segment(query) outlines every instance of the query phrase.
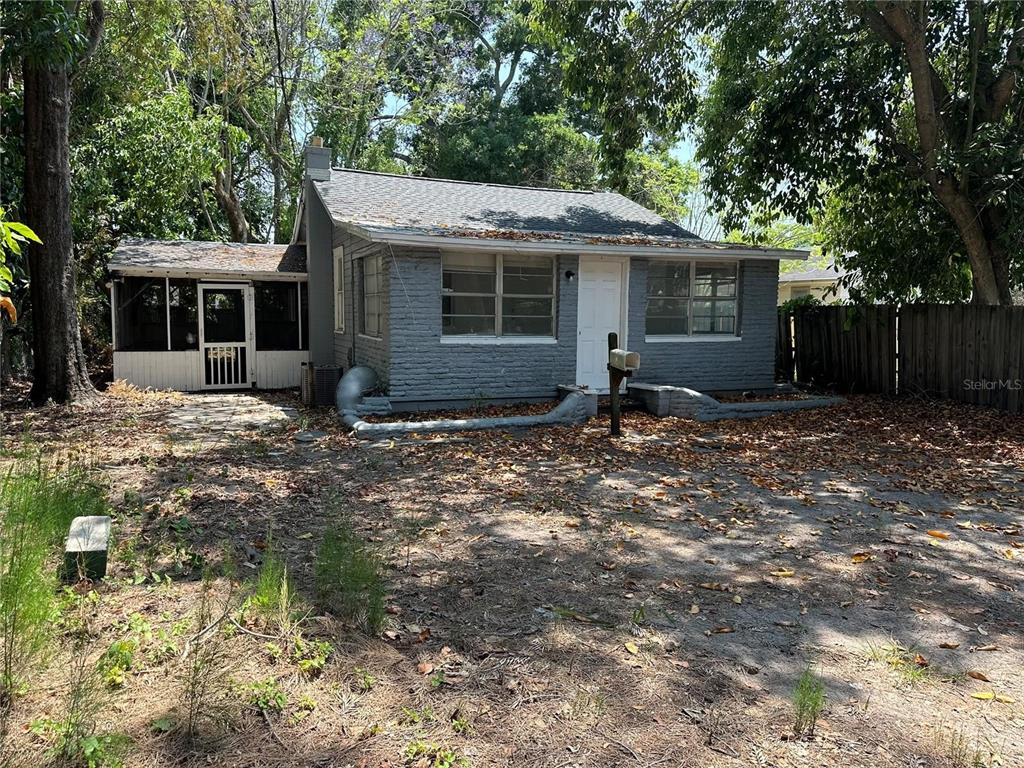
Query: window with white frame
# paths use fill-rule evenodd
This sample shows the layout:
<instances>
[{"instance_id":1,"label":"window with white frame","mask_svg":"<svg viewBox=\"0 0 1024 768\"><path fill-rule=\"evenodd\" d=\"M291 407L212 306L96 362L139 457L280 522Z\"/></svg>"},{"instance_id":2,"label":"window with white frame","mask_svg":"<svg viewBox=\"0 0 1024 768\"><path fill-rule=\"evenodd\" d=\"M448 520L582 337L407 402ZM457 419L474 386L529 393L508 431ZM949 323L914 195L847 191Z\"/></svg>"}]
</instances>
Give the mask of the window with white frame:
<instances>
[{"instance_id":1,"label":"window with white frame","mask_svg":"<svg viewBox=\"0 0 1024 768\"><path fill-rule=\"evenodd\" d=\"M554 337L555 277L553 257L494 254L443 254L442 259L442 334L448 336Z\"/></svg>"},{"instance_id":2,"label":"window with white frame","mask_svg":"<svg viewBox=\"0 0 1024 768\"><path fill-rule=\"evenodd\" d=\"M737 294L738 266L736 262L710 263L695 261L653 260L649 262L648 273L646 320L646 335L667 337L705 335L736 335L738 302Z\"/></svg>"},{"instance_id":3,"label":"window with white frame","mask_svg":"<svg viewBox=\"0 0 1024 768\"><path fill-rule=\"evenodd\" d=\"M334 276L334 292L335 330L339 332L344 332L345 322L345 293L344 270L344 251L342 246L337 246L333 252Z\"/></svg>"},{"instance_id":4,"label":"window with white frame","mask_svg":"<svg viewBox=\"0 0 1024 768\"><path fill-rule=\"evenodd\" d=\"M382 321L383 288L382 281L382 260L379 254L364 257L359 260L360 273L359 278L362 310L360 331L364 336L381 337Z\"/></svg>"}]
</instances>

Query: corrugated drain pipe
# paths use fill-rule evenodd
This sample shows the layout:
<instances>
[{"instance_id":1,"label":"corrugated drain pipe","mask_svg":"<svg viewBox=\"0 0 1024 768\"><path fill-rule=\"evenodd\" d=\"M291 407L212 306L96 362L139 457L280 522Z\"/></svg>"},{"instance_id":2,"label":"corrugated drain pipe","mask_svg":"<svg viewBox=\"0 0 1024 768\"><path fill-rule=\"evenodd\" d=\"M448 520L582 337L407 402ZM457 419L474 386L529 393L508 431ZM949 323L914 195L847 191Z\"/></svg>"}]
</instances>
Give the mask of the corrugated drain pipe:
<instances>
[{"instance_id":1,"label":"corrugated drain pipe","mask_svg":"<svg viewBox=\"0 0 1024 768\"><path fill-rule=\"evenodd\" d=\"M578 392L570 392L556 407L544 414L523 416L468 419L449 419L413 422L394 422L372 423L363 421L358 413L357 408L364 395L375 387L378 377L370 367L358 366L347 371L339 382L336 391L336 405L340 420L358 437L375 437L408 433L447 432L471 430L494 429L580 423L587 419L586 397Z\"/></svg>"}]
</instances>

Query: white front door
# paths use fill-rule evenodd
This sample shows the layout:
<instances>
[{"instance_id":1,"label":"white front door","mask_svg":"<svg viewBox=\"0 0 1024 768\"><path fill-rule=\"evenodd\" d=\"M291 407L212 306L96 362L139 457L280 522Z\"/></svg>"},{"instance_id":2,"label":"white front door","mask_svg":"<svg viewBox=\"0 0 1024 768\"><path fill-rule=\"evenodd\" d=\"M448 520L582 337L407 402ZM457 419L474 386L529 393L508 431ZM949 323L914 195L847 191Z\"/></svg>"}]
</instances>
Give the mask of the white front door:
<instances>
[{"instance_id":1,"label":"white front door","mask_svg":"<svg viewBox=\"0 0 1024 768\"><path fill-rule=\"evenodd\" d=\"M581 257L578 274L577 369L576 384L601 392L607 392L609 387L607 364L608 360L608 333L613 332L619 333L619 345L624 348L626 344L626 312L625 289L628 270L628 259L615 257Z\"/></svg>"},{"instance_id":2,"label":"white front door","mask_svg":"<svg viewBox=\"0 0 1024 768\"><path fill-rule=\"evenodd\" d=\"M253 287L245 284L221 284L199 283L198 307L203 389L234 389L251 387L255 377L254 341Z\"/></svg>"}]
</instances>

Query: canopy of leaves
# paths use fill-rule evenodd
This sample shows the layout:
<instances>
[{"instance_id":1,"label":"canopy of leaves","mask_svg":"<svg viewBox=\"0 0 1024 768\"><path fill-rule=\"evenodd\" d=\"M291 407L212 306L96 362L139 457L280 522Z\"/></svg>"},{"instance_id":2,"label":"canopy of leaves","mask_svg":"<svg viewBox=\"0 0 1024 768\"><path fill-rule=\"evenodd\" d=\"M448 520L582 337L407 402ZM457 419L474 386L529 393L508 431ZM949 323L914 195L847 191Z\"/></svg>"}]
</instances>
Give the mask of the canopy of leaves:
<instances>
[{"instance_id":1,"label":"canopy of leaves","mask_svg":"<svg viewBox=\"0 0 1024 768\"><path fill-rule=\"evenodd\" d=\"M962 296L964 262L949 218L930 196L922 168L910 83L900 46L878 34L865 20L878 11L872 3L778 2L689 3L682 0L637 4L625 1L583 5L566 1L541 5L535 19L550 35L568 38L574 51L567 61L567 82L601 115L603 152L613 177L622 177L628 151L653 134L675 134L685 123L694 126L711 204L724 212L726 226L763 231L778 215L806 224L817 218L828 231L823 247L839 254L873 248L857 261L874 293L891 297ZM1013 194L1024 174L1024 107L1018 87L1005 114L988 115L1002 58L1012 71L1014 29L1020 37L1021 6L1008 3L928 3L913 6L925 28L929 56L935 63L947 140L937 164L974 200L1012 261L1011 276L1021 279L1024 196Z\"/></svg>"}]
</instances>

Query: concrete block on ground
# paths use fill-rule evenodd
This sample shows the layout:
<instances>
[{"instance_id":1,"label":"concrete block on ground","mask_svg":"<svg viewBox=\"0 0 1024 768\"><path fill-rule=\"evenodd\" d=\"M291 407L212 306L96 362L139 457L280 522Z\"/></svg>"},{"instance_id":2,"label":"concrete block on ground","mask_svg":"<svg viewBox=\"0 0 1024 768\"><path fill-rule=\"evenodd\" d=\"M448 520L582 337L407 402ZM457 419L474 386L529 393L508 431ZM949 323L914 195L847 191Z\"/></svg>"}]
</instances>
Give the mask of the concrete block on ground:
<instances>
[{"instance_id":1,"label":"concrete block on ground","mask_svg":"<svg viewBox=\"0 0 1024 768\"><path fill-rule=\"evenodd\" d=\"M85 516L73 518L66 543L64 562L62 572L62 579L72 583L80 578L95 580L104 578L106 574L111 527L111 518L107 516Z\"/></svg>"}]
</instances>

